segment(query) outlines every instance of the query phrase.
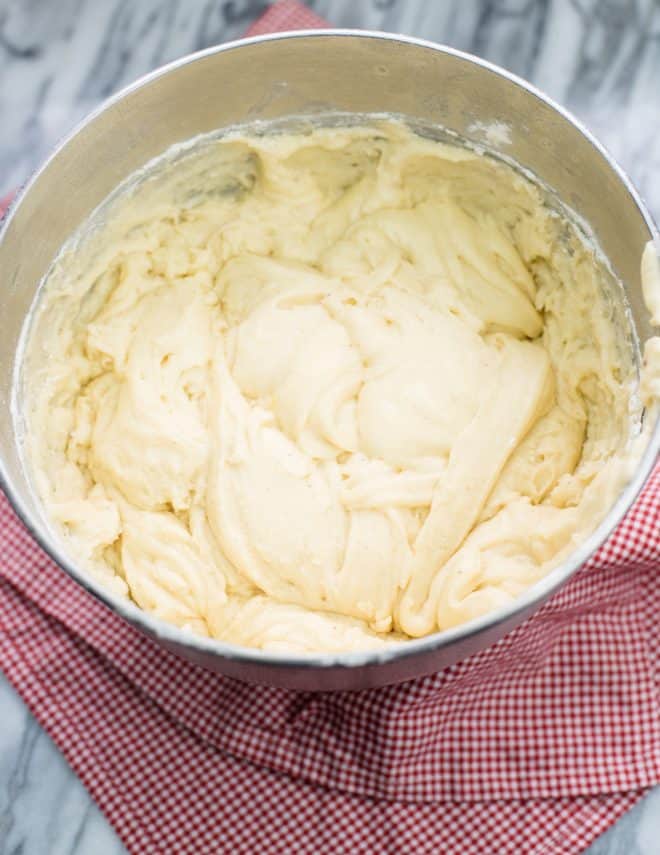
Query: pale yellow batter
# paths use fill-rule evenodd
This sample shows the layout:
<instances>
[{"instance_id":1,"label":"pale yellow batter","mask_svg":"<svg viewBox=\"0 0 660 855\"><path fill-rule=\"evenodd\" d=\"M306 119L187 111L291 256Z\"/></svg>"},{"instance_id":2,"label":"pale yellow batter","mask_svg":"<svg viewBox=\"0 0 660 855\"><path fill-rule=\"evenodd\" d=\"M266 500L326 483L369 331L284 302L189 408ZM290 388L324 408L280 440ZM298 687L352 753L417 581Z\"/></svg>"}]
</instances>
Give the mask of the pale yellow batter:
<instances>
[{"instance_id":1,"label":"pale yellow batter","mask_svg":"<svg viewBox=\"0 0 660 855\"><path fill-rule=\"evenodd\" d=\"M307 135L236 138L208 144L203 154L179 163L164 180L145 184L116 214L92 249L64 258L48 283L36 327L28 386L31 447L38 487L67 547L100 579L157 616L199 633L254 647L298 651L366 648L452 626L510 602L566 555L605 513L625 478L638 411L634 404L632 347L617 329L595 257L575 231L547 208L535 186L494 160L419 138L394 123L369 129L319 130Z\"/></svg>"}]
</instances>

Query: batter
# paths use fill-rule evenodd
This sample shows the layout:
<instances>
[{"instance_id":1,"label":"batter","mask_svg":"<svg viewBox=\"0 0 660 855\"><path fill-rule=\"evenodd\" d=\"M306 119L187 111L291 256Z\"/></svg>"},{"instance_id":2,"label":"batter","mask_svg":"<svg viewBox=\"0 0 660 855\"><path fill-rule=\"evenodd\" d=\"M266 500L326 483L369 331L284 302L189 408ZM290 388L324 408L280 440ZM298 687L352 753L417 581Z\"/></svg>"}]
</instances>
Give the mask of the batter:
<instances>
[{"instance_id":1,"label":"batter","mask_svg":"<svg viewBox=\"0 0 660 855\"><path fill-rule=\"evenodd\" d=\"M625 479L638 408L634 405L632 348L618 330L595 257L574 230L547 208L538 189L506 166L466 150L423 139L393 122L373 128L327 129L305 134L223 139L173 166L164 180L146 182L115 212L96 241L63 258L47 284L36 324L27 381L32 461L44 505L69 549L96 577L149 612L191 631L252 647L291 651L366 649L453 626L510 603L563 558L602 517Z\"/></svg>"}]
</instances>

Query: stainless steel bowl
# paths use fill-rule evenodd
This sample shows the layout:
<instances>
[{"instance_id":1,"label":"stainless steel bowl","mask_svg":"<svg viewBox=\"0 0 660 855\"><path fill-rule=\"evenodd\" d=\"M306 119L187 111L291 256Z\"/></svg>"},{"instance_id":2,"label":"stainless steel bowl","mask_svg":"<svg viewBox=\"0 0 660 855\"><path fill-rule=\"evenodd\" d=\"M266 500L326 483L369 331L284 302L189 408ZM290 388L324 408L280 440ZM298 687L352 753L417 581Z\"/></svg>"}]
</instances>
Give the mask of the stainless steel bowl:
<instances>
[{"instance_id":1,"label":"stainless steel bowl","mask_svg":"<svg viewBox=\"0 0 660 855\"><path fill-rule=\"evenodd\" d=\"M412 641L385 652L284 656L191 636L112 596L73 564L51 536L22 464L18 427L10 406L17 370L19 338L41 280L64 241L125 177L173 144L205 132L247 121L332 112L385 112L405 115L416 122L441 126L475 142L483 142L483 128L499 124L508 127L508 134L491 134L490 146L530 170L589 224L616 274L625 285L638 337L642 343L652 334L643 303L639 268L643 247L657 232L640 198L616 163L573 117L525 82L482 60L433 43L380 33L344 31L309 31L243 40L215 47L172 63L137 81L101 106L65 140L20 194L0 234L0 477L9 499L38 542L72 578L106 603L109 608L171 650L217 672L248 681L309 690L357 689L392 683L434 672L492 643L529 616L585 562L619 522L649 474L660 449L660 421L633 478L599 527L566 561L524 594L514 605L448 631Z\"/></svg>"}]
</instances>

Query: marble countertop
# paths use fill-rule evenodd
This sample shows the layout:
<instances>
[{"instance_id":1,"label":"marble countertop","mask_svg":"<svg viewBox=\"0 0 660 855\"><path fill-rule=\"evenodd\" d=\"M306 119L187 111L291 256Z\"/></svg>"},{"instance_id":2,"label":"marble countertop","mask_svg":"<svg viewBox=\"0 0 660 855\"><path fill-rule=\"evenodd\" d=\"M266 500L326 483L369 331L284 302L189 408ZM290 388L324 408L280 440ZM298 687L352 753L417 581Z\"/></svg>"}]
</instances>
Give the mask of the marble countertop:
<instances>
[{"instance_id":1,"label":"marble countertop","mask_svg":"<svg viewBox=\"0 0 660 855\"><path fill-rule=\"evenodd\" d=\"M307 4L335 26L389 30L427 38L478 54L527 78L579 116L607 146L627 170L660 222L660 0L348 0L311 0ZM0 0L0 197L23 182L57 140L101 100L150 69L182 55L239 36L269 4L258 0L27 0ZM115 855L125 850L49 739L0 674L0 855ZM656 855L660 850L660 786L650 793L587 851L592 855Z\"/></svg>"}]
</instances>

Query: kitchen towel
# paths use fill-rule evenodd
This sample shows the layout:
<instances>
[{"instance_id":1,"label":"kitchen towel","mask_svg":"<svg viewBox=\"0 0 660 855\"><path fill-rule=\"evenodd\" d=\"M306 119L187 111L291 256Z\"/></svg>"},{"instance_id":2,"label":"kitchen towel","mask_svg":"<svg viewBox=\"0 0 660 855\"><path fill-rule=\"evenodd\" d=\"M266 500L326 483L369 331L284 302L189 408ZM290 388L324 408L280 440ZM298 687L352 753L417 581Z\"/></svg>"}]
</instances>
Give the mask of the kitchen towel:
<instances>
[{"instance_id":1,"label":"kitchen towel","mask_svg":"<svg viewBox=\"0 0 660 855\"><path fill-rule=\"evenodd\" d=\"M399 686L354 693L323 695L249 686L207 672L167 652L129 626L67 577L33 542L4 497L0 495L0 667L67 758L131 853L212 853L394 853L550 855L579 852L660 779L660 578L660 466L627 517L598 554L533 617L492 647L440 673ZM250 33L323 25L319 18L295 2L272 5Z\"/></svg>"}]
</instances>

